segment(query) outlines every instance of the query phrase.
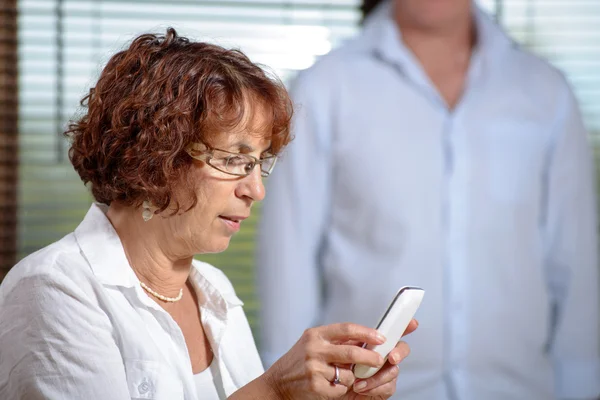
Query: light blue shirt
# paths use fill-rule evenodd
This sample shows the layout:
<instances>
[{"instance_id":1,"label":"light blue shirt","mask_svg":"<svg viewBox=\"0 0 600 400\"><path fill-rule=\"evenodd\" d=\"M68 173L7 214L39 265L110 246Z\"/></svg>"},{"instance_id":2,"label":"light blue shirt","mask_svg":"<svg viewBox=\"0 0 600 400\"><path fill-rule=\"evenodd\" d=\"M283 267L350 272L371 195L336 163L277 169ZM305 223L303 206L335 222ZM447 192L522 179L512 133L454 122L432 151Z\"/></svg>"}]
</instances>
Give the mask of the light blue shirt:
<instances>
[{"instance_id":1,"label":"light blue shirt","mask_svg":"<svg viewBox=\"0 0 600 400\"><path fill-rule=\"evenodd\" d=\"M482 11L475 10L478 38L462 100L450 111L411 52L403 45L398 28L385 5L371 17L360 37L322 58L316 65L300 74L293 87L296 112L293 141L270 178L259 231L258 281L261 307L261 331L263 358L268 365L292 346L308 326L344 321L374 326L399 286L418 285L427 291L418 313L419 329L408 338L413 354L402 363L396 398L406 400L503 400L590 399L600 395L599 283L593 166L590 148L575 99L563 75L546 62L517 47Z\"/></svg>"}]
</instances>

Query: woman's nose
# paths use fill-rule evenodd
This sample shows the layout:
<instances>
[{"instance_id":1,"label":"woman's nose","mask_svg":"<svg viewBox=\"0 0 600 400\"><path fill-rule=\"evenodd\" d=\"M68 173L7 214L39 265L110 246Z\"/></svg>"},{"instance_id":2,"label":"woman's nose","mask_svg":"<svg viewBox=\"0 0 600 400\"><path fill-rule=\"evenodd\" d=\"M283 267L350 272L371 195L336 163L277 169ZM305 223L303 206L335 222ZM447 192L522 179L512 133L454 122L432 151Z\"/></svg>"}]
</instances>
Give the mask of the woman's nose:
<instances>
[{"instance_id":1,"label":"woman's nose","mask_svg":"<svg viewBox=\"0 0 600 400\"><path fill-rule=\"evenodd\" d=\"M250 174L241 180L237 190L237 195L250 198L254 201L262 201L265 196L265 187L263 183L263 179L261 173L261 166L257 164Z\"/></svg>"}]
</instances>

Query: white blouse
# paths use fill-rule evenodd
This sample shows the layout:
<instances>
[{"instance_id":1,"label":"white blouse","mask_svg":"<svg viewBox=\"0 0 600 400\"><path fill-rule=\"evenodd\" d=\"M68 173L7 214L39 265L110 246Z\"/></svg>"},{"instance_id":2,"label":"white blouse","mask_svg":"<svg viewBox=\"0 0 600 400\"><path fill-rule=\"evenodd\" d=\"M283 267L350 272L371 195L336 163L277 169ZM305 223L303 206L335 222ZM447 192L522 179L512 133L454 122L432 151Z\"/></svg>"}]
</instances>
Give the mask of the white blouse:
<instances>
[{"instance_id":1,"label":"white blouse","mask_svg":"<svg viewBox=\"0 0 600 400\"><path fill-rule=\"evenodd\" d=\"M183 334L173 319L144 292L127 260L119 238L105 214L107 207L94 204L79 227L61 240L25 258L10 271L0 286L0 399L110 399L114 400L137 399L193 400L207 398L198 392ZM189 278L198 293L203 325L215 355L215 370L219 375L224 396L228 396L261 374L263 369L242 305L229 281L221 271L205 263L195 261Z\"/></svg>"},{"instance_id":2,"label":"white blouse","mask_svg":"<svg viewBox=\"0 0 600 400\"><path fill-rule=\"evenodd\" d=\"M194 379L196 386L197 392L203 400L221 400L227 398L223 394L222 386L218 369L217 364L214 360L206 370L194 375Z\"/></svg>"}]
</instances>

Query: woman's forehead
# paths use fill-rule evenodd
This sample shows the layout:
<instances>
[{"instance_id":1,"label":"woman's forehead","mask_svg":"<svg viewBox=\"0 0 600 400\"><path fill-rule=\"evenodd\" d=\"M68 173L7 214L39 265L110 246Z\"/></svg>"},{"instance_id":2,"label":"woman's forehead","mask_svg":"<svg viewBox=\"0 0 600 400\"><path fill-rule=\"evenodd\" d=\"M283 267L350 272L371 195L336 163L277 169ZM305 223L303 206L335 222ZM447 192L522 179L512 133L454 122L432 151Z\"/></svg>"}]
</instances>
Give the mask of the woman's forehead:
<instances>
[{"instance_id":1,"label":"woman's forehead","mask_svg":"<svg viewBox=\"0 0 600 400\"><path fill-rule=\"evenodd\" d=\"M232 151L246 153L259 152L263 152L269 149L271 142L270 137L266 137L265 132L252 132L247 131L243 132L239 132L226 134L220 146Z\"/></svg>"},{"instance_id":2,"label":"woman's forehead","mask_svg":"<svg viewBox=\"0 0 600 400\"><path fill-rule=\"evenodd\" d=\"M242 150L249 152L258 150L261 151L267 150L270 144L273 126L272 114L268 108L260 102L252 102L246 104L243 117L237 125L229 132L225 134L223 138L226 145L233 147L238 146Z\"/></svg>"},{"instance_id":3,"label":"woman's forehead","mask_svg":"<svg viewBox=\"0 0 600 400\"><path fill-rule=\"evenodd\" d=\"M211 130L215 133L209 138L205 138L209 146L235 152L244 152L249 153L257 151L262 152L269 149L271 142L275 121L272 107L262 99L257 96L246 92L241 103L227 111L225 115L217 116L213 127ZM219 128L218 119L228 121Z\"/></svg>"}]
</instances>

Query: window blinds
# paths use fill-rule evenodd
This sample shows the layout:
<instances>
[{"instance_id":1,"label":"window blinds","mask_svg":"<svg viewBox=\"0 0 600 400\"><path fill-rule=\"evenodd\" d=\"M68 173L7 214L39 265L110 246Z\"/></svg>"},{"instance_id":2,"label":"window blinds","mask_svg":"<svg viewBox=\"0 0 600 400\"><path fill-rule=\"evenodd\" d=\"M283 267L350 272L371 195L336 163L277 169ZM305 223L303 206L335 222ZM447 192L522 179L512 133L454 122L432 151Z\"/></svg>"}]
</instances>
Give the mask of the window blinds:
<instances>
[{"instance_id":1,"label":"window blinds","mask_svg":"<svg viewBox=\"0 0 600 400\"><path fill-rule=\"evenodd\" d=\"M18 128L17 124L18 118L17 101L18 95L17 78L17 36L16 15L17 9L16 0L6 0L0 3L0 57L3 61L0 65L0 280L15 261L16 255L16 231L17 219L16 214L17 206L16 185L18 166Z\"/></svg>"}]
</instances>

